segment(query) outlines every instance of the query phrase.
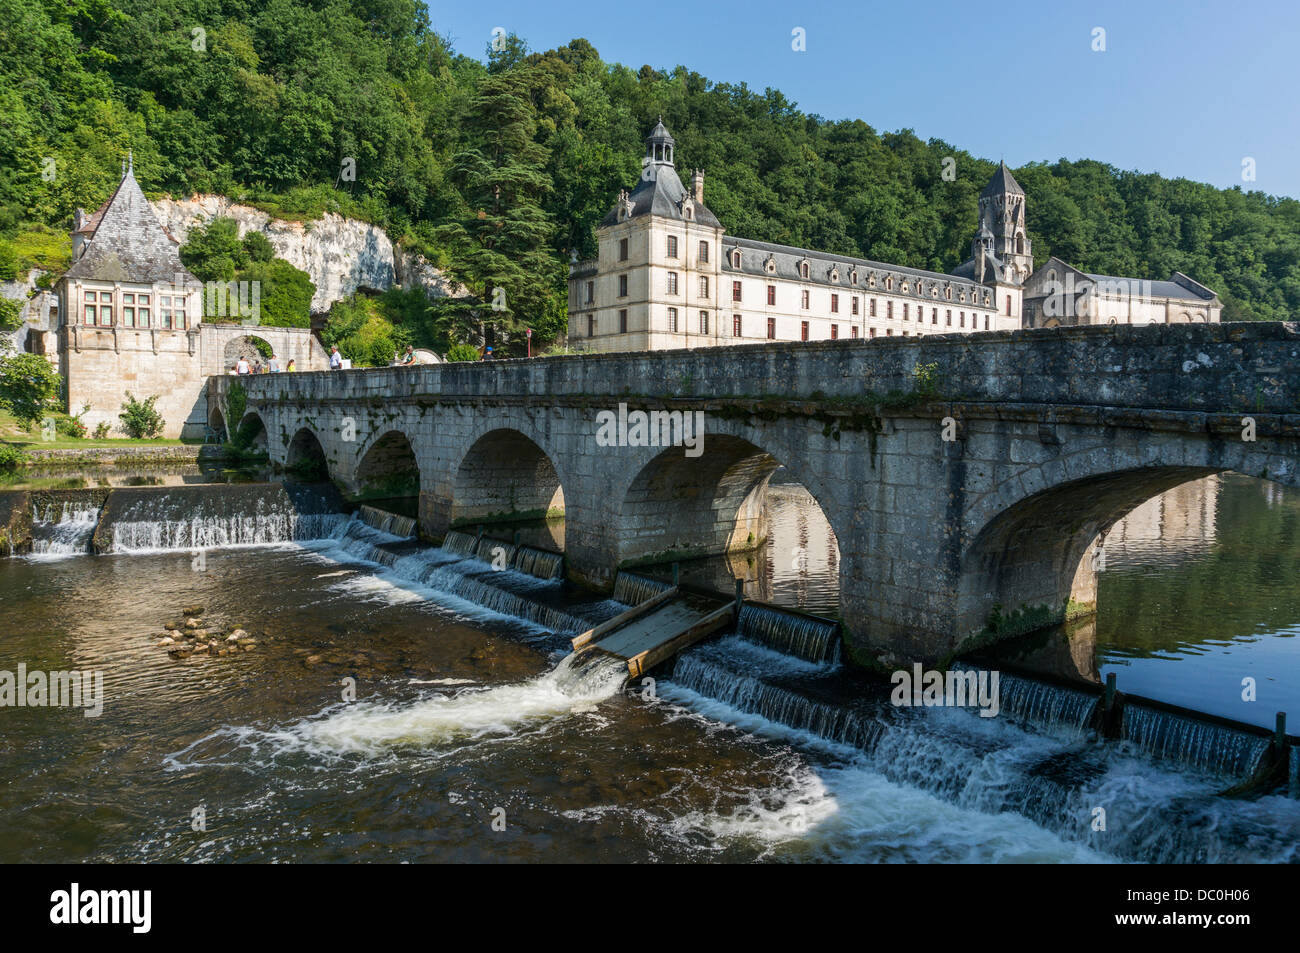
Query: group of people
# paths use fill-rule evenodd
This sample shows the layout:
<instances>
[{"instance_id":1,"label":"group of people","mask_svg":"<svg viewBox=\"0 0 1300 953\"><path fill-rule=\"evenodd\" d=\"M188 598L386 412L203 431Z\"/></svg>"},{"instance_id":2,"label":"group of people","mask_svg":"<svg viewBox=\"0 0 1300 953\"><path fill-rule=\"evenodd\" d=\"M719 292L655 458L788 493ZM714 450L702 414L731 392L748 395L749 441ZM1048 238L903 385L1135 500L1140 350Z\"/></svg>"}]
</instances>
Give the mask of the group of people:
<instances>
[{"instance_id":1,"label":"group of people","mask_svg":"<svg viewBox=\"0 0 1300 953\"><path fill-rule=\"evenodd\" d=\"M294 359L289 359L287 365L282 368L276 356L272 354L264 366L260 359L251 362L245 357L240 357L230 370L230 374L239 376L264 373L292 372L296 371L296 364Z\"/></svg>"}]
</instances>

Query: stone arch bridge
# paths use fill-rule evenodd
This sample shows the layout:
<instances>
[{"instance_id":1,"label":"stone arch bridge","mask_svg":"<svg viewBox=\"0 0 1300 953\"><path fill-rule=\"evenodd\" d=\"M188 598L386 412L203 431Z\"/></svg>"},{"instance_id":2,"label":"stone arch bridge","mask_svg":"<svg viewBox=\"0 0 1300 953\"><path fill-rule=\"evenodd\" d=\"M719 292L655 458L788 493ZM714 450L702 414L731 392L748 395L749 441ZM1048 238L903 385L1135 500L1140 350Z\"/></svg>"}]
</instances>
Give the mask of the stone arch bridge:
<instances>
[{"instance_id":1,"label":"stone arch bridge","mask_svg":"<svg viewBox=\"0 0 1300 953\"><path fill-rule=\"evenodd\" d=\"M380 495L399 483L418 490L421 532L434 540L458 524L564 512L567 572L579 582L608 587L618 567L752 547L764 538L763 496L770 474L781 464L817 499L839 542L841 608L848 650L856 660L941 659L990 626L1045 624L1095 606L1094 553L1112 523L1143 501L1182 482L1226 470L1300 486L1300 323L1057 328L981 334L769 345L245 377L246 413L261 418L272 461L289 467L314 459L348 492ZM637 426L637 411L652 413L657 442ZM702 441L692 447L693 431L672 428L702 420ZM213 378L217 406L231 378Z\"/></svg>"}]
</instances>

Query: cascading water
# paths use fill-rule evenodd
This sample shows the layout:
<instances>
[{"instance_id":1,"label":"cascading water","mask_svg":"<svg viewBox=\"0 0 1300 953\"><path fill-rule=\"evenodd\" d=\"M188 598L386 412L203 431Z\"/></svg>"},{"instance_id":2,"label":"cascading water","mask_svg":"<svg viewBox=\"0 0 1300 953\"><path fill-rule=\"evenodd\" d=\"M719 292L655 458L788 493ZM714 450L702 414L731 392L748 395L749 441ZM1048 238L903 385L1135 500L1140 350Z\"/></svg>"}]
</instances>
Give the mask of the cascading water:
<instances>
[{"instance_id":1,"label":"cascading water","mask_svg":"<svg viewBox=\"0 0 1300 953\"><path fill-rule=\"evenodd\" d=\"M224 749L231 741L253 748L269 748L277 755L306 753L327 759L348 754L374 758L402 746L423 746L511 735L527 723L563 717L575 711L583 711L616 695L627 680L626 662L600 653L572 653L543 675L522 683L440 690L414 702L360 702L333 709L275 732L223 728L169 757L171 767L188 767L205 761L212 751Z\"/></svg>"},{"instance_id":2,"label":"cascading water","mask_svg":"<svg viewBox=\"0 0 1300 953\"><path fill-rule=\"evenodd\" d=\"M526 546L520 546L514 556L512 566L517 570L541 579L547 580L560 578L563 571L563 555Z\"/></svg>"},{"instance_id":3,"label":"cascading water","mask_svg":"<svg viewBox=\"0 0 1300 953\"><path fill-rule=\"evenodd\" d=\"M1280 798L1266 798L1248 808L1229 806L1217 795L1225 787L1222 776L1203 769L1234 767L1242 778L1253 770L1262 751L1253 736L1224 737L1185 726L1153 730L1152 738L1172 748L1187 746L1202 770L1183 764L1166 766L1133 756L1126 748L1085 734L1098 696L1000 673L1000 716L982 719L976 712L950 708L902 708L889 703L889 690L845 672L756 646L748 637L732 637L693 648L679 657L662 695L711 717L752 730L858 751L865 765L891 781L924 790L964 808L991 814L1012 811L1066 840L1083 844L1123 859L1188 862L1294 859L1300 829L1293 811L1279 807ZM1107 811L1108 832L1094 832L1089 824L1097 806Z\"/></svg>"},{"instance_id":4,"label":"cascading water","mask_svg":"<svg viewBox=\"0 0 1300 953\"><path fill-rule=\"evenodd\" d=\"M337 497L327 490L272 484L249 484L229 486L191 486L111 491L94 538L96 551L118 553L146 553L258 545L332 538L350 519L337 507Z\"/></svg>"},{"instance_id":5,"label":"cascading water","mask_svg":"<svg viewBox=\"0 0 1300 953\"><path fill-rule=\"evenodd\" d=\"M357 512L357 518L373 528L400 538L412 538L415 534L416 522L414 518L394 513L375 507L367 505L362 505Z\"/></svg>"},{"instance_id":6,"label":"cascading water","mask_svg":"<svg viewBox=\"0 0 1300 953\"><path fill-rule=\"evenodd\" d=\"M1124 705L1122 735L1154 758L1179 761L1227 777L1247 777L1254 774L1269 746L1269 740L1226 727L1129 702Z\"/></svg>"},{"instance_id":7,"label":"cascading water","mask_svg":"<svg viewBox=\"0 0 1300 953\"><path fill-rule=\"evenodd\" d=\"M453 530L447 532L441 544L441 548L448 552L463 556L468 556L473 554L477 539L476 535Z\"/></svg>"},{"instance_id":8,"label":"cascading water","mask_svg":"<svg viewBox=\"0 0 1300 953\"><path fill-rule=\"evenodd\" d=\"M671 588L671 583L649 577L621 571L616 578L613 596L615 601L632 606L636 605L666 591Z\"/></svg>"},{"instance_id":9,"label":"cascading water","mask_svg":"<svg viewBox=\"0 0 1300 953\"><path fill-rule=\"evenodd\" d=\"M739 619L739 633L745 638L773 649L813 662L833 664L839 662L840 642L838 625L832 622L802 616L763 606L744 604Z\"/></svg>"},{"instance_id":10,"label":"cascading water","mask_svg":"<svg viewBox=\"0 0 1300 953\"><path fill-rule=\"evenodd\" d=\"M1087 730L1100 700L1099 696L1085 691L1052 684L999 671L999 708L1009 717L1034 725L1082 733ZM962 666L959 670L980 673L981 669Z\"/></svg>"},{"instance_id":11,"label":"cascading water","mask_svg":"<svg viewBox=\"0 0 1300 953\"><path fill-rule=\"evenodd\" d=\"M74 498L50 500L34 506L32 529L32 555L38 557L53 558L89 553L91 548L91 541L99 519L100 505L90 499Z\"/></svg>"}]
</instances>

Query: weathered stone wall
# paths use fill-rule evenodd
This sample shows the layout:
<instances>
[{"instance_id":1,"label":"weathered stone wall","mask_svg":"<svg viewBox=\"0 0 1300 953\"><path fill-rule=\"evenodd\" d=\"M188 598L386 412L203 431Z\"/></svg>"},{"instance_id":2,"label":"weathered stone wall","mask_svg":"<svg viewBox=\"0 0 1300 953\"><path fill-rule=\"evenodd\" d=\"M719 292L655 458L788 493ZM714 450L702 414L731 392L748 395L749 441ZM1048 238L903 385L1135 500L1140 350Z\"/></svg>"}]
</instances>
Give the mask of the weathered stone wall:
<instances>
[{"instance_id":1,"label":"weathered stone wall","mask_svg":"<svg viewBox=\"0 0 1300 953\"><path fill-rule=\"evenodd\" d=\"M610 585L616 567L643 559L720 552L755 544L762 536L761 499L770 471L782 463L819 503L840 545L841 606L851 652L858 658L941 658L988 625L1060 618L1072 598L1082 612L1096 599L1089 555L1116 519L1158 492L1207 473L1230 470L1300 486L1300 325L1262 324L1053 329L961 336L765 346L247 378L248 406L265 421L272 460L285 461L297 441L319 442L333 478L354 492L372 449L394 429L406 435L420 472L422 531L438 537L456 520L534 506L520 480L550 492L549 461L564 498L567 562L571 576L595 585ZM631 408L701 410L705 416L704 451L696 458L682 447L602 446L597 415L624 402ZM916 394L918 365L936 382L937 395ZM1243 439L1243 416L1253 419L1256 440Z\"/></svg>"},{"instance_id":2,"label":"weathered stone wall","mask_svg":"<svg viewBox=\"0 0 1300 953\"><path fill-rule=\"evenodd\" d=\"M254 336L267 340L285 365L290 357L296 358L298 367L307 370L329 366L324 350L308 329L205 324L185 331L117 327L103 328L74 325L62 329L65 340L62 350L69 411L75 416L88 404L91 408L81 419L92 433L100 422L107 422L114 435L122 435L119 414L127 392L140 400L158 394L157 408L165 419L164 437L202 439L209 420L207 377L227 372L222 362L228 341Z\"/></svg>"}]
</instances>

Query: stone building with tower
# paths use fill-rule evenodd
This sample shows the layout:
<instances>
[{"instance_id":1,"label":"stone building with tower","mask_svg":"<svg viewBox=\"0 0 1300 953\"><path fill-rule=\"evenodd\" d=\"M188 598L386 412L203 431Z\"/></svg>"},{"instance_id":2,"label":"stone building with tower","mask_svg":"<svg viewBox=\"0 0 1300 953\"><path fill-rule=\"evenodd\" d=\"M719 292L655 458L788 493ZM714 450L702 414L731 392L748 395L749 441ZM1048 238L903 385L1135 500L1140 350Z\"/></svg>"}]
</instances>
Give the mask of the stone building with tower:
<instances>
[{"instance_id":1,"label":"stone building with tower","mask_svg":"<svg viewBox=\"0 0 1300 953\"><path fill-rule=\"evenodd\" d=\"M139 186L128 161L116 192L91 216L77 209L72 236L72 263L54 286L58 298L57 359L68 412L76 415L88 407L81 421L92 431L103 421L117 433L121 408L128 392L138 399L158 395L157 408L166 422L164 436L203 438L209 421L205 382L209 375L224 373L240 354L257 354L254 337L267 342L285 364L292 357L301 371L327 367L324 351L308 329L250 327L237 323L204 322L205 286L180 262L178 242L163 228Z\"/></svg>"},{"instance_id":2,"label":"stone building with tower","mask_svg":"<svg viewBox=\"0 0 1300 953\"><path fill-rule=\"evenodd\" d=\"M624 190L597 229L598 257L569 265L568 333L570 346L591 351L633 351L751 343L885 337L1016 329L1026 325L1026 288L1036 288L1031 243L1027 235L1025 193L1003 162L979 196L979 222L968 260L949 274L727 235L723 225L705 203L703 171L695 170L688 190L675 169L675 140L660 120L647 138L641 178L631 191Z\"/></svg>"}]
</instances>

